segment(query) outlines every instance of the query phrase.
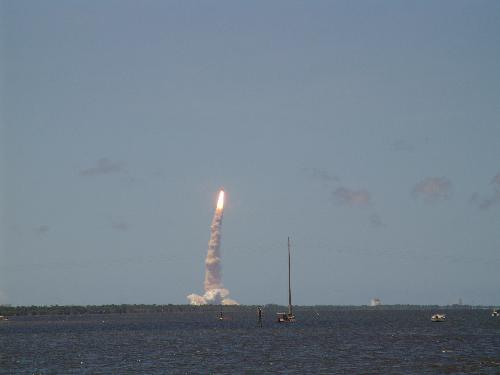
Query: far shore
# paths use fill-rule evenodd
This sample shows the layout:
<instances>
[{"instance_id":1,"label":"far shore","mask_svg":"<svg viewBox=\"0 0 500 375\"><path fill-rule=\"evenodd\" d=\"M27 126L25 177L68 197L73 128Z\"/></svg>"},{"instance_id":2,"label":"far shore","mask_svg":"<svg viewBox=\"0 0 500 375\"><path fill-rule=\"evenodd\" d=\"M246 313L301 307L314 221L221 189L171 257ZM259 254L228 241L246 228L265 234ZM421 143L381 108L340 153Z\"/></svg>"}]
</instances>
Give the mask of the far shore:
<instances>
[{"instance_id":1,"label":"far shore","mask_svg":"<svg viewBox=\"0 0 500 375\"><path fill-rule=\"evenodd\" d=\"M0 305L0 316L24 316L47 315L74 315L97 314L116 314L161 313L203 312L220 311L222 309L227 312L246 311L255 311L259 305L205 305L200 306L190 305L182 305L166 304L162 305L152 304L109 304L107 305L56 305L34 306L20 306ZM414 305L396 304L394 305L381 305L377 306L361 305L326 305L294 306L295 311L300 312L342 311L349 310L365 310L369 311L386 310L424 310L479 309L492 309L498 306L492 305L488 306L484 305ZM271 304L260 305L264 309L272 312L276 311L285 310L286 306Z\"/></svg>"}]
</instances>

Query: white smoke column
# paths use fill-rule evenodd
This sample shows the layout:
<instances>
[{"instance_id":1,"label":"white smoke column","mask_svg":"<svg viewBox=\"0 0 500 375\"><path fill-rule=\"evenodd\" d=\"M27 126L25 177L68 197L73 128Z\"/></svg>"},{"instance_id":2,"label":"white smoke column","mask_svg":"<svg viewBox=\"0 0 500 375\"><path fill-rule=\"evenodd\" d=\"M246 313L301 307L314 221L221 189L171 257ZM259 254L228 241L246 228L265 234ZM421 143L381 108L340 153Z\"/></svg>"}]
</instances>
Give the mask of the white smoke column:
<instances>
[{"instance_id":1,"label":"white smoke column","mask_svg":"<svg viewBox=\"0 0 500 375\"><path fill-rule=\"evenodd\" d=\"M229 298L229 291L223 287L221 276L221 259L220 252L221 232L224 203L224 190L220 190L217 204L211 227L211 232L205 264L205 279L204 284L205 294L202 296L195 294L191 294L186 296L192 305L216 304L231 305L237 305L237 302Z\"/></svg>"}]
</instances>

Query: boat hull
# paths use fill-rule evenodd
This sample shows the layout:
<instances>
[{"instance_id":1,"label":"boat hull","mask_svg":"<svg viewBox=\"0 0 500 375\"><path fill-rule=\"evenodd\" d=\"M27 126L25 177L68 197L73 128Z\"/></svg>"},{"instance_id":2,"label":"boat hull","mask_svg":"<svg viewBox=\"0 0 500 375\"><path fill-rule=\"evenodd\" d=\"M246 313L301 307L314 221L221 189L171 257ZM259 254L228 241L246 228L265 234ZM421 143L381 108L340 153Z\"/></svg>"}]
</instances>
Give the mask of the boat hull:
<instances>
[{"instance_id":1,"label":"boat hull","mask_svg":"<svg viewBox=\"0 0 500 375\"><path fill-rule=\"evenodd\" d=\"M431 316L431 321L434 322L445 322L446 320L446 316L444 315L438 314Z\"/></svg>"},{"instance_id":2,"label":"boat hull","mask_svg":"<svg viewBox=\"0 0 500 375\"><path fill-rule=\"evenodd\" d=\"M277 322L280 323L290 323L295 322L295 317L293 314L283 313L278 313Z\"/></svg>"}]
</instances>

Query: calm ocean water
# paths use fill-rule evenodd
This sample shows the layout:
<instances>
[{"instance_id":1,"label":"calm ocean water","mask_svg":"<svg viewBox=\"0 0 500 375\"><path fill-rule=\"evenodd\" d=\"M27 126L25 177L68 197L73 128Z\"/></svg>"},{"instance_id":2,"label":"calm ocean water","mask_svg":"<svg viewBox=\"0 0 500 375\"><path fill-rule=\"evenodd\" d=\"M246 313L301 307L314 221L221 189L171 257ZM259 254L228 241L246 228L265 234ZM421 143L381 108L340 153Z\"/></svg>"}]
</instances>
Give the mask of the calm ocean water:
<instances>
[{"instance_id":1,"label":"calm ocean water","mask_svg":"<svg viewBox=\"0 0 500 375\"><path fill-rule=\"evenodd\" d=\"M313 374L500 374L500 319L490 317L490 310L446 310L449 321L442 323L431 323L430 318L432 311L411 310L407 311L369 310L327 311L297 310L297 323L284 325L274 323L274 312L264 310L263 328L258 327L256 312L247 310L225 314L229 320L219 321L215 312L205 312L63 316L14 317L7 322L0 322L0 373L5 374L259 374L266 373Z\"/></svg>"}]
</instances>

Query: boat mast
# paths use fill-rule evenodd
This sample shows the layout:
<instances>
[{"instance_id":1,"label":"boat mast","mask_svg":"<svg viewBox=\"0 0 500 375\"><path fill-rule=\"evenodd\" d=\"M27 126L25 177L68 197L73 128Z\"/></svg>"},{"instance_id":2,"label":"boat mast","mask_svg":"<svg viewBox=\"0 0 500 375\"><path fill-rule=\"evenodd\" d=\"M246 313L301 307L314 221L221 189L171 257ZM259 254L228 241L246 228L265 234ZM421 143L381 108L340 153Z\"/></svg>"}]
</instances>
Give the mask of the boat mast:
<instances>
[{"instance_id":1,"label":"boat mast","mask_svg":"<svg viewBox=\"0 0 500 375\"><path fill-rule=\"evenodd\" d=\"M290 237L288 237L288 275L289 297L289 306L288 304L289 311L289 315L292 315L292 310L291 291L290 270L291 267L290 263Z\"/></svg>"}]
</instances>

